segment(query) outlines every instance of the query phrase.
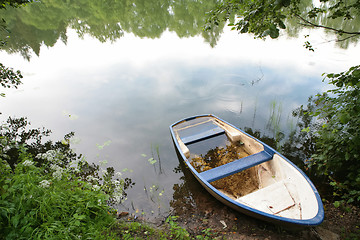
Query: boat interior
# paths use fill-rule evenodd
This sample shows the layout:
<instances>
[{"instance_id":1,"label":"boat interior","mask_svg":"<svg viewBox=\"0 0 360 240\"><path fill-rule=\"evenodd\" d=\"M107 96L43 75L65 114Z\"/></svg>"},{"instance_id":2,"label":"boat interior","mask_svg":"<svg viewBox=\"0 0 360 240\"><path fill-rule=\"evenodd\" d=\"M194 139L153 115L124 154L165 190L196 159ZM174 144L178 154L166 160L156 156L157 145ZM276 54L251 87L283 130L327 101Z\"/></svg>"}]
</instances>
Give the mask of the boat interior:
<instances>
[{"instance_id":1,"label":"boat interior","mask_svg":"<svg viewBox=\"0 0 360 240\"><path fill-rule=\"evenodd\" d=\"M258 141L244 133L220 120L211 116L204 116L181 122L173 127L176 139L182 152L185 156L187 161L195 168L202 180L209 183L220 192L235 201L242 204L261 211L283 217L297 219L310 219L317 215L317 201L310 185L298 170L281 156Z\"/></svg>"}]
</instances>

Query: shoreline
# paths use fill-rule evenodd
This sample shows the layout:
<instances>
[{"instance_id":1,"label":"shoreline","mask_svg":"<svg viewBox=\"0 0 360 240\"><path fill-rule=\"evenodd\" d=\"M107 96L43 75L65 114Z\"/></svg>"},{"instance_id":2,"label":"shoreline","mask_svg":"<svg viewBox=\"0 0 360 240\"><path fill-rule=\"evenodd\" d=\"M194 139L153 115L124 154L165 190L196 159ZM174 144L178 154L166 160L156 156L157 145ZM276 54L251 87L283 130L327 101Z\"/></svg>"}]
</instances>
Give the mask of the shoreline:
<instances>
[{"instance_id":1,"label":"shoreline","mask_svg":"<svg viewBox=\"0 0 360 240\"><path fill-rule=\"evenodd\" d=\"M291 230L269 223L256 219L235 211L219 202L215 201L210 208L205 201L203 207L188 209L182 212L175 211L170 215L178 216L176 223L181 227L187 230L191 237L195 238L198 236L202 236L205 232L210 234L211 238L204 239L241 239L245 240L296 239L319 239L324 240L347 239L360 239L360 208L353 206L348 206L348 210L334 207L332 203L328 202L324 203L325 213L325 219L320 225L313 227L306 227L296 230ZM143 224L151 226L156 229L166 229L169 227L165 218L159 218L154 221L150 221L143 217L134 218L130 215L124 214L119 217L119 221L132 222L139 222Z\"/></svg>"}]
</instances>

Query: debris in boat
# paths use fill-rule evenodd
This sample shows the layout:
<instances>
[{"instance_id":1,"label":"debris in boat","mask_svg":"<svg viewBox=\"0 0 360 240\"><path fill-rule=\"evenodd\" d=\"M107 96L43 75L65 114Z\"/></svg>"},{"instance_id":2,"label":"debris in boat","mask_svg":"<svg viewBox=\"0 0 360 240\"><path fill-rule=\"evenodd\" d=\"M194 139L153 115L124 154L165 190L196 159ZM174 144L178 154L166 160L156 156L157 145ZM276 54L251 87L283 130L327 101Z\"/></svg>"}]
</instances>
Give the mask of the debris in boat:
<instances>
[{"instance_id":1,"label":"debris in boat","mask_svg":"<svg viewBox=\"0 0 360 240\"><path fill-rule=\"evenodd\" d=\"M259 189L259 182L258 177L256 173L256 167L252 167L243 171L229 176L218 180L211 183L211 185L225 193L231 198L236 199L240 197L248 194L254 191Z\"/></svg>"},{"instance_id":2,"label":"debris in boat","mask_svg":"<svg viewBox=\"0 0 360 240\"><path fill-rule=\"evenodd\" d=\"M208 151L205 155L195 156L191 159L191 164L198 172L202 172L225 164L244 157L249 156L249 152L246 152L242 142L238 141L229 145L226 145L226 147L217 147Z\"/></svg>"},{"instance_id":3,"label":"debris in boat","mask_svg":"<svg viewBox=\"0 0 360 240\"><path fill-rule=\"evenodd\" d=\"M242 142L239 141L228 145L225 147L217 147L208 151L203 157L202 155L193 157L190 162L195 169L199 172L201 172L209 170L231 162L250 155L245 149ZM218 180L211 183L214 187L218 189L231 198L235 199L239 197L243 196L256 190L259 188L259 182L257 174L256 167L252 167L243 171Z\"/></svg>"}]
</instances>

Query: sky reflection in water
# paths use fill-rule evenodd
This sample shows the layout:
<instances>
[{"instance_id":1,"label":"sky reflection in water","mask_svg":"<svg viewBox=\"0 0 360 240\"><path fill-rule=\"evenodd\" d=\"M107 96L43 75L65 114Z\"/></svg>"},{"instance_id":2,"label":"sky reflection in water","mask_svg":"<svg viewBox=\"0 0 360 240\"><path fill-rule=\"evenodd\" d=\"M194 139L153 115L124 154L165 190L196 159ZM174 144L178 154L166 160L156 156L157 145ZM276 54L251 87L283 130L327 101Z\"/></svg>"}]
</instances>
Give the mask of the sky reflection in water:
<instances>
[{"instance_id":1,"label":"sky reflection in water","mask_svg":"<svg viewBox=\"0 0 360 240\"><path fill-rule=\"evenodd\" d=\"M164 213L168 211L174 191L174 184L181 184L183 173L174 171L179 164L170 136L168 126L172 123L185 117L206 113L213 113L241 128L250 127L270 136L274 134L266 126L269 120L272 102L276 104L276 108L281 116L281 127L285 131L295 124L296 120L291 118L291 111L307 101L308 97L326 88L326 84L321 82L323 72L338 72L356 64L356 59L360 54L359 49L354 48L346 50L334 48L332 43L322 44L324 36L319 33L310 35L317 52L312 53L302 47L304 39L287 39L283 37L277 40L255 40L250 36L237 34L226 29L217 46L212 48L200 37L180 39L174 33L165 32L160 39L139 39L128 33L114 43L101 43L97 40L87 36L81 40L69 29L68 45L59 42L52 48L41 48L40 57L33 56L29 63L19 55L9 55L0 51L1 63L22 71L24 76L23 83L18 90L6 90L7 97L0 100L1 120L9 116L27 116L34 127L42 126L54 130L53 139L58 139L70 131L74 131L79 142L73 146L80 153L84 153L89 161L108 160L108 164L119 170L126 168L134 170L123 174L135 181L135 186L128 192L130 201L125 203L125 209L142 209L150 215L151 211ZM95 144L102 144L108 140L112 143L100 151ZM147 159L153 156L158 162L152 166ZM159 151L162 171L160 172L157 148Z\"/></svg>"}]
</instances>

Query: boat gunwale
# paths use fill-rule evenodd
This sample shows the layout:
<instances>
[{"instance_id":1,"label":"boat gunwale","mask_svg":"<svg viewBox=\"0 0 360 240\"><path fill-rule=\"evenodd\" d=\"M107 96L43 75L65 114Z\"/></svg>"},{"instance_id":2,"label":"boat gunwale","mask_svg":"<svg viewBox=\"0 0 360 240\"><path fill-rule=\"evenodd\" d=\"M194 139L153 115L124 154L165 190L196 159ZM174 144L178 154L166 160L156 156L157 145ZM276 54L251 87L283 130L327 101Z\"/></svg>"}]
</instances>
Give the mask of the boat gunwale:
<instances>
[{"instance_id":1,"label":"boat gunwale","mask_svg":"<svg viewBox=\"0 0 360 240\"><path fill-rule=\"evenodd\" d=\"M247 214L267 221L271 220L275 220L288 225L295 226L312 226L319 225L324 219L324 210L321 198L316 188L312 182L306 174L299 168L293 163L281 154L260 140L254 137L233 125L223 120L212 114L204 114L202 115L198 115L182 119L170 125L170 130L172 137L173 141L176 145L176 149L180 154L183 160L189 168L192 173L203 186L218 200L222 199L230 204L235 207L238 208L240 212L247 212ZM270 214L248 206L238 202L232 199L221 192L214 187L200 175L190 163L181 150L179 143L176 138L176 136L173 128L177 125L181 123L186 121L190 121L201 117L210 117L218 120L234 128L242 133L258 142L264 146L264 150L273 152L279 155L283 160L287 162L299 172L305 179L311 188L315 196L318 206L318 210L316 214L313 218L307 219L300 219L288 218Z\"/></svg>"}]
</instances>

